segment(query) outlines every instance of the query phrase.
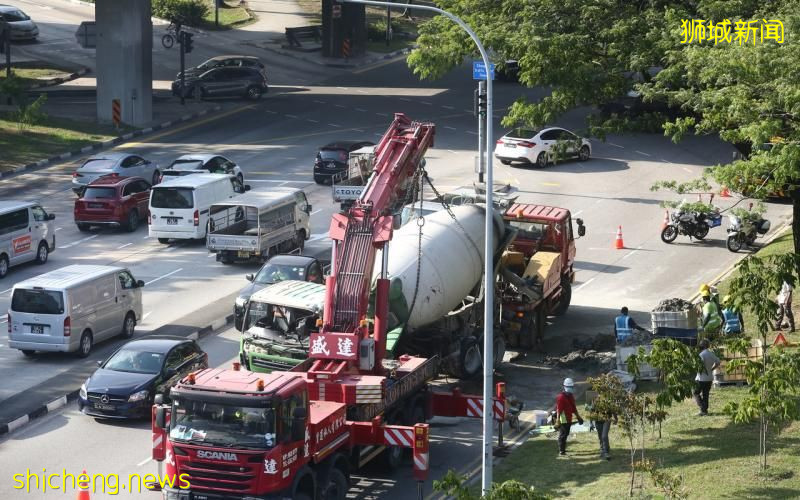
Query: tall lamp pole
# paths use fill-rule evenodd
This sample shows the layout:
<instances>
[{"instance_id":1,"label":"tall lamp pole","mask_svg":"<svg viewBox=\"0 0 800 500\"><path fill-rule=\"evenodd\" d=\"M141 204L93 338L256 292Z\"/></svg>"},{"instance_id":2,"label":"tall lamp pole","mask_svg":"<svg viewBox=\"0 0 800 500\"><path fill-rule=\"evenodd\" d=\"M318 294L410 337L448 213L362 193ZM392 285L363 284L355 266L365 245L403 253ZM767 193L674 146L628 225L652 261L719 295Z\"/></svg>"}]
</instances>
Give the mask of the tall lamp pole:
<instances>
[{"instance_id":1,"label":"tall lamp pole","mask_svg":"<svg viewBox=\"0 0 800 500\"><path fill-rule=\"evenodd\" d=\"M483 428L482 481L482 491L484 495L490 490L492 481L493 409L493 372L494 286L493 272L494 244L494 235L492 217L490 211L493 204L493 169L491 159L493 136L492 124L493 110L493 90L489 58L480 40L471 28L460 18L442 9L433 6L406 4L404 8L431 11L446 16L467 32L478 48L486 70L487 109L485 161L486 169L486 199L484 275L485 298L484 309L484 341ZM381 6L389 8L397 5L390 2L371 0L336 0L341 3L348 3Z\"/></svg>"}]
</instances>

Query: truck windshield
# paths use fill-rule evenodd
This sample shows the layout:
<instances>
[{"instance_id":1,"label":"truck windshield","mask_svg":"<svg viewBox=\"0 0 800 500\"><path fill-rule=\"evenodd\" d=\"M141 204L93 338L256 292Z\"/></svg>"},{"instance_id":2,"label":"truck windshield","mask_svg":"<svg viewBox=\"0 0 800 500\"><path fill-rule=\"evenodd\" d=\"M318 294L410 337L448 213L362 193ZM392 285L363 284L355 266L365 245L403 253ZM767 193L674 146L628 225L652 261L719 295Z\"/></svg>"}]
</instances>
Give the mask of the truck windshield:
<instances>
[{"instance_id":1,"label":"truck windshield","mask_svg":"<svg viewBox=\"0 0 800 500\"><path fill-rule=\"evenodd\" d=\"M252 327L256 327L267 331L262 332L271 337L270 332L277 337L275 341L289 334L294 334L305 337L314 325L317 317L312 311L269 304L251 300L248 305L243 332Z\"/></svg>"},{"instance_id":2,"label":"truck windshield","mask_svg":"<svg viewBox=\"0 0 800 500\"><path fill-rule=\"evenodd\" d=\"M543 238L548 228L547 224L532 222L511 220L509 223L518 230L518 238L528 240L538 240Z\"/></svg>"},{"instance_id":3,"label":"truck windshield","mask_svg":"<svg viewBox=\"0 0 800 500\"><path fill-rule=\"evenodd\" d=\"M170 427L170 438L182 441L228 447L240 447L260 449L270 449L276 444L275 429L275 414L273 408L254 408L231 405L216 404L199 401L176 399L173 403L172 415Z\"/></svg>"}]
</instances>

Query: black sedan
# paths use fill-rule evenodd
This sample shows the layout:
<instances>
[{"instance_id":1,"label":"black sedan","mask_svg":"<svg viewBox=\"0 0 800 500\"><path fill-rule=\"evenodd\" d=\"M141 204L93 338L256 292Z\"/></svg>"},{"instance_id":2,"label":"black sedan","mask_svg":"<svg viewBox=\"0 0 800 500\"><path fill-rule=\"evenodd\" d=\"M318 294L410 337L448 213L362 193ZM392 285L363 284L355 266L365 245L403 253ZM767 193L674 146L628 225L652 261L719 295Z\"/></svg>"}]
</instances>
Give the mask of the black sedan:
<instances>
[{"instance_id":1,"label":"black sedan","mask_svg":"<svg viewBox=\"0 0 800 500\"><path fill-rule=\"evenodd\" d=\"M339 141L322 146L317 154L313 169L314 179L317 184L328 182L335 178L337 180L347 179L348 159L350 153L367 146L374 146L374 143L365 141Z\"/></svg>"},{"instance_id":2,"label":"black sedan","mask_svg":"<svg viewBox=\"0 0 800 500\"><path fill-rule=\"evenodd\" d=\"M149 418L155 394L168 395L169 389L181 378L193 371L208 367L208 356L194 340L179 337L151 336L126 343L115 352L105 361L99 363L99 367L80 388L78 401L81 412L94 417L105 418Z\"/></svg>"},{"instance_id":3,"label":"black sedan","mask_svg":"<svg viewBox=\"0 0 800 500\"><path fill-rule=\"evenodd\" d=\"M255 275L249 274L245 276L250 283L239 292L234 304L234 319L236 328L241 331L244 313L247 302L254 293L272 284L286 280L308 281L316 283L323 283L323 270L319 261L313 257L298 255L276 255L268 260Z\"/></svg>"}]
</instances>

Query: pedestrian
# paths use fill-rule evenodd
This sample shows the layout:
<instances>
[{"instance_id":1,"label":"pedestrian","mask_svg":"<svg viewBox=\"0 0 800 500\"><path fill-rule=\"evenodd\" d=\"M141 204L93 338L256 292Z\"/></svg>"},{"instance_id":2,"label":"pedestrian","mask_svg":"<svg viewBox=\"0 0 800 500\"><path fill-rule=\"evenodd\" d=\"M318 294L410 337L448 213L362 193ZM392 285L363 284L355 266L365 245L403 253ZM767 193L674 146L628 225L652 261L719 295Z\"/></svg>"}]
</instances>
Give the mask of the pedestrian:
<instances>
[{"instance_id":1,"label":"pedestrian","mask_svg":"<svg viewBox=\"0 0 800 500\"><path fill-rule=\"evenodd\" d=\"M628 307L622 307L620 312L622 313L616 317L614 322L615 336L618 343L622 343L632 334L634 329L643 332L647 332L647 330L639 326L628 314Z\"/></svg>"},{"instance_id":2,"label":"pedestrian","mask_svg":"<svg viewBox=\"0 0 800 500\"><path fill-rule=\"evenodd\" d=\"M595 393L595 397L586 407L593 426L597 432L601 459L610 460L610 453L609 434L611 423L618 423L618 416L609 409L611 405L601 399L601 397Z\"/></svg>"},{"instance_id":3,"label":"pedestrian","mask_svg":"<svg viewBox=\"0 0 800 500\"><path fill-rule=\"evenodd\" d=\"M707 416L708 412L710 391L713 379L713 371L720 366L720 360L710 349L710 342L706 339L702 339L699 344L701 351L699 355L702 363L702 370L697 373L695 378L696 384L693 394L699 409L698 416Z\"/></svg>"},{"instance_id":4,"label":"pedestrian","mask_svg":"<svg viewBox=\"0 0 800 500\"><path fill-rule=\"evenodd\" d=\"M574 381L570 378L565 378L563 384L562 390L556 398L556 421L558 425L558 433L559 455L566 456L566 449L567 439L570 433L570 429L573 422L573 415L575 416L579 425L583 425L583 419L579 414L575 403L575 399L573 394L574 388Z\"/></svg>"},{"instance_id":5,"label":"pedestrian","mask_svg":"<svg viewBox=\"0 0 800 500\"><path fill-rule=\"evenodd\" d=\"M779 306L775 331L781 331L783 327L784 314L788 321L789 333L795 333L795 325L792 307L793 285L793 278L789 278L784 280L780 291L777 298L778 306Z\"/></svg>"},{"instance_id":6,"label":"pedestrian","mask_svg":"<svg viewBox=\"0 0 800 500\"><path fill-rule=\"evenodd\" d=\"M701 330L706 333L713 335L719 333L720 328L722 323L721 319L722 315L715 301L712 299L710 291L706 291L702 293L703 301Z\"/></svg>"},{"instance_id":7,"label":"pedestrian","mask_svg":"<svg viewBox=\"0 0 800 500\"><path fill-rule=\"evenodd\" d=\"M742 314L738 307L733 304L733 301L729 294L722 298L723 311L722 309L723 319L723 333L727 335L730 334L741 334L744 330L744 323Z\"/></svg>"}]
</instances>

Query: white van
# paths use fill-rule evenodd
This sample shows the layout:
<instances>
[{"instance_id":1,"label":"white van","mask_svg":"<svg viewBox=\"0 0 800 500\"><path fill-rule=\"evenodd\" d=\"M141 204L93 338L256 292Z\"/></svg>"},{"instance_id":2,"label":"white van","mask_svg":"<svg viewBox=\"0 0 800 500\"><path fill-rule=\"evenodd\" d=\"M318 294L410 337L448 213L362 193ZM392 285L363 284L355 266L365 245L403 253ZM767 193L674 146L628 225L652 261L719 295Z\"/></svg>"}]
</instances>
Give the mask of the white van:
<instances>
[{"instance_id":1,"label":"white van","mask_svg":"<svg viewBox=\"0 0 800 500\"><path fill-rule=\"evenodd\" d=\"M306 240L310 237L310 226L309 221L312 208L302 190L297 188L277 187L267 191L251 192L211 205L208 227L207 248L216 255L218 261L225 263L244 260L265 260L270 256L281 252L302 251Z\"/></svg>"},{"instance_id":2,"label":"white van","mask_svg":"<svg viewBox=\"0 0 800 500\"><path fill-rule=\"evenodd\" d=\"M246 191L250 186L243 186L235 176L224 174L195 174L172 178L153 187L150 194L149 211L149 236L158 238L159 243L166 244L171 239L205 239L207 230L209 209L213 203L231 198Z\"/></svg>"},{"instance_id":3,"label":"white van","mask_svg":"<svg viewBox=\"0 0 800 500\"><path fill-rule=\"evenodd\" d=\"M46 263L50 252L56 250L54 222L55 215L47 213L38 203L22 201L14 201L0 201L0 278L6 277L10 267L25 262L35 260L40 264Z\"/></svg>"},{"instance_id":4,"label":"white van","mask_svg":"<svg viewBox=\"0 0 800 500\"><path fill-rule=\"evenodd\" d=\"M71 265L66 267L40 275L14 285L8 315L9 347L19 349L27 356L31 356L37 351L76 352L82 357L88 356L94 343L119 335L126 339L132 337L136 323L142 316L142 303L141 290L145 282L135 280L130 271L120 267L89 265Z\"/></svg>"}]
</instances>

